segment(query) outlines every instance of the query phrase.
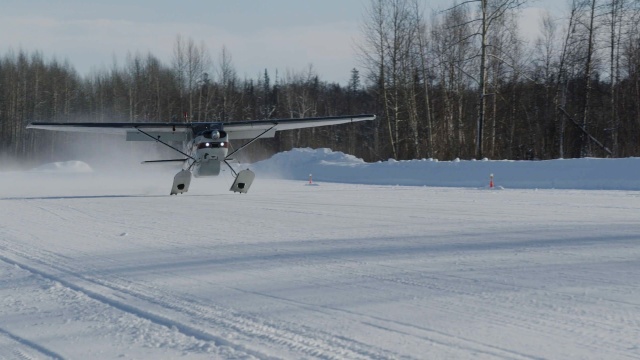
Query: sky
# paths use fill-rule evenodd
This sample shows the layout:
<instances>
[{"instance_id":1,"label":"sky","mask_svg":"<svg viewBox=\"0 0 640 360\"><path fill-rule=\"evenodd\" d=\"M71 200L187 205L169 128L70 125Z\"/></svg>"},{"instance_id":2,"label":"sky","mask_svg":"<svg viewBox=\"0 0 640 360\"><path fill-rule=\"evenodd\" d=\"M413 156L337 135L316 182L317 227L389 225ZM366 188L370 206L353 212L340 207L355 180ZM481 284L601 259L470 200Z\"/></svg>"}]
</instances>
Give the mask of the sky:
<instances>
[{"instance_id":1,"label":"sky","mask_svg":"<svg viewBox=\"0 0 640 360\"><path fill-rule=\"evenodd\" d=\"M82 76L93 71L112 67L115 61L122 65L128 53L153 54L167 64L171 61L172 51L177 35L192 39L208 48L215 63L224 45L232 57L232 61L240 77L255 78L265 70L283 73L288 70L303 71L311 65L323 80L347 84L351 69L359 67L354 44L360 39L364 10L369 2L365 0L269 0L210 1L128 0L97 1L91 0L3 0L0 24L0 55L10 50L41 51L47 59L68 60ZM556 12L563 1L533 0L523 12L522 25L529 37L537 31L537 16L544 7ZM424 1L426 13L449 7L454 3L449 0Z\"/></svg>"}]
</instances>

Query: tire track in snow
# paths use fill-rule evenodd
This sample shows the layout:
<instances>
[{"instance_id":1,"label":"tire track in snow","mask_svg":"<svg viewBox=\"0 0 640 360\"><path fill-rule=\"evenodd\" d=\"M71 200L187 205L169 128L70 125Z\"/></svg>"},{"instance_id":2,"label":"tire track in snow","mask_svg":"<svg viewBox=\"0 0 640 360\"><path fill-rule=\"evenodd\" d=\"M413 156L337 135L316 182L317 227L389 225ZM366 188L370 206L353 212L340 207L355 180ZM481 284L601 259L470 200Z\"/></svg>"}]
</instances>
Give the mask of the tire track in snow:
<instances>
[{"instance_id":1,"label":"tire track in snow","mask_svg":"<svg viewBox=\"0 0 640 360\"><path fill-rule=\"evenodd\" d=\"M63 357L55 352L50 350L45 347L25 338L23 338L8 331L0 327L0 335L8 338L30 349L34 350L39 353L53 359L64 359ZM22 359L32 359L32 357L27 354L23 353L20 349L17 349L13 352Z\"/></svg>"},{"instance_id":2,"label":"tire track in snow","mask_svg":"<svg viewBox=\"0 0 640 360\"><path fill-rule=\"evenodd\" d=\"M113 283L113 279L105 280L95 279L91 281L151 304L157 305L165 310L170 310L180 315L188 315L191 323L201 323L203 327L209 327L213 325L225 331L235 331L234 337L243 336L247 341L251 342L257 339L284 347L297 355L301 354L322 359L365 359L374 358L381 359L398 357L398 355L381 349L370 350L373 346L366 344L361 344L349 339L340 339L328 334L309 328L301 329L286 323L271 321L246 315L211 304L205 305L195 299L186 299L173 295L168 295L144 284L134 283L124 279L119 279L122 284Z\"/></svg>"},{"instance_id":3,"label":"tire track in snow","mask_svg":"<svg viewBox=\"0 0 640 360\"><path fill-rule=\"evenodd\" d=\"M467 303L461 308L445 301L431 300L439 303L438 308L456 315L465 312L472 316L479 314L493 323L503 326L528 330L533 333L548 334L560 338L569 334L577 334L579 338L586 336L590 340L583 342L583 346L596 348L604 346L621 356L629 356L620 347L621 343L602 340L594 332L606 332L616 328L615 323L600 321L595 318L582 319L580 326L575 323L575 316L566 313L536 314L537 321L532 322L530 317L520 311L512 310L523 303L519 301L507 301L511 306L494 307L495 303L504 303L505 298L489 298L486 305ZM374 269L380 267L391 268L401 272L396 274L385 272L379 274L375 271L363 271L359 265L367 265L367 263L357 259L347 258L338 259L326 258L331 263L313 264L307 266L321 268L325 271L335 272L342 277L346 275L371 279L377 282L387 282L410 288L427 288L434 291L472 297L478 301L479 290L486 284L516 293L523 289L544 293L546 297L560 300L572 294L536 287L484 279L479 284L475 279L449 274L429 274L425 276L421 271L378 264L374 264ZM239 291L246 292L296 304L306 310L323 312L318 309L347 313L360 318L367 317L372 319L368 325L405 335L419 338L454 348L466 349L495 356L518 357L530 359L540 358L535 355L512 351L508 348L497 346L493 344L452 335L429 328L413 324L375 316L370 316L347 310L302 302L286 298L234 288ZM463 282L465 286L445 286L452 281ZM622 303L632 308L637 308L636 304ZM423 335L412 334L412 331L422 333ZM419 307L426 307L422 304L414 304ZM597 299L602 302L609 299ZM597 344L590 344L595 340ZM468 341L468 345L461 344Z\"/></svg>"},{"instance_id":4,"label":"tire track in snow","mask_svg":"<svg viewBox=\"0 0 640 360\"><path fill-rule=\"evenodd\" d=\"M494 345L472 340L442 332L429 328L381 317L373 316L353 311L328 306L313 304L276 296L266 293L247 290L235 287L228 288L243 293L255 295L287 303L308 311L312 311L328 315L333 315L337 313L341 316L350 315L353 320L365 325L385 331L415 338L424 341L428 341L447 348L460 350L470 353L478 353L501 358L539 359L539 357L514 351ZM377 281L392 281L399 284L424 287L424 285L413 281L398 281L398 279L360 273L347 264L362 263L358 260L348 259L338 260L331 258L326 258L331 261L331 266L322 265L321 268L328 271L336 271L335 267L346 270L350 275L373 279ZM451 289L429 286L431 288L451 292ZM342 338L351 343L357 343L357 340ZM459 294L472 294L467 292L458 291ZM319 265L314 264L307 267L318 267ZM345 272L340 272L343 276Z\"/></svg>"},{"instance_id":5,"label":"tire track in snow","mask_svg":"<svg viewBox=\"0 0 640 360\"><path fill-rule=\"evenodd\" d=\"M55 275L27 264L23 261L16 260L0 254L0 260L13 266L17 266L33 274L53 282L58 283L67 288L85 295L90 298L103 304L134 316L171 329L175 329L183 335L205 342L213 342L216 347L225 346L234 350L234 353L241 353L262 359L272 359L268 356L236 345L224 339L204 331L174 320L167 317L144 310L140 307L134 306L125 302L126 299L115 294L106 294L107 292L101 293L101 289L89 289L89 286L80 285L78 282L86 282L87 280L80 276L34 258L23 258L29 261L37 262L40 265L48 266L55 270L63 272L66 277L75 278L76 282L63 279L62 276ZM4 246L0 246L4 253L13 252ZM38 345L34 343L34 348L38 349ZM42 348L44 353L49 350ZM56 355L59 359L63 358ZM24 344L30 344L28 341Z\"/></svg>"},{"instance_id":6,"label":"tire track in snow","mask_svg":"<svg viewBox=\"0 0 640 360\"><path fill-rule=\"evenodd\" d=\"M582 345L586 347L593 347L595 351L600 347L605 347L623 357L629 356L620 349L620 343L607 341L592 333L604 333L616 329L618 324L614 322L606 322L593 317L588 318L578 317L580 323L576 323L576 315L556 312L552 314L540 313L535 306L531 309L535 314L536 321L531 321L532 317L522 313L522 306L529 307L533 305L513 296L503 296L497 297L486 292L479 293L460 290L469 286L478 286L473 279L457 275L441 274L435 277L430 275L425 278L436 280L441 283L447 283L447 279L465 283L467 286L456 286L453 291L448 288L423 282L423 277L417 280L407 280L406 278L394 276L390 277L367 274L362 274L366 277L378 278L382 281L389 281L408 286L427 287L439 291L456 293L460 295L476 298L476 302L466 302L463 307L448 302L435 299L430 300L439 302L439 309L458 315L465 312L471 317L480 314L489 321L502 326L524 329L536 333L544 333L560 338L569 334L575 334L579 337L588 339ZM561 306L565 299L576 295L560 291L519 284L511 284L506 282L488 279L483 279L481 284L489 284L517 294L521 293L523 289L545 295L535 297L541 299L548 298L547 303L551 306ZM607 299L592 299L586 298L582 302L586 304L596 301L602 301L618 303L637 309L637 304L623 302ZM407 275L416 271L410 270L402 273ZM478 295L487 303L483 306ZM496 308L495 303L504 304Z\"/></svg>"},{"instance_id":7,"label":"tire track in snow","mask_svg":"<svg viewBox=\"0 0 640 360\"><path fill-rule=\"evenodd\" d=\"M448 302L440 302L439 308L455 314L466 312L470 315L479 314L496 324L529 330L538 333L546 333L560 338L570 332L584 338L586 336L590 339L584 342L583 346L595 348L604 347L617 351L620 356L629 356L622 351L613 349L619 348L621 344L616 342L606 341L596 336L588 336L589 334L609 332L618 327L619 319L613 322L593 317L579 317L580 324L576 324L576 314L554 312L550 314L536 312L535 322L531 322L531 317L522 313L522 306L532 306L522 299L518 299L516 294L521 294L522 290L545 295L535 297L541 299L547 299L548 306L555 306L562 307L567 298L582 298L581 304L588 304L596 302L610 302L628 307L635 312L639 304L603 298L590 298L586 296L545 288L528 285L508 283L504 281L489 279L483 279L481 284L488 284L514 293L510 296L488 296L486 291L480 293L460 290L472 286L479 286L474 279L458 275L445 274L421 276L416 280L409 280L401 276L383 276L367 274L360 275L384 281L395 282L402 285L431 288L439 291L456 293L465 296L474 297L478 303L466 302L463 309ZM436 280L436 284L454 281L465 283L467 286L455 286L453 291L448 288L424 282L425 279ZM419 271L408 269L399 269L404 276L420 275ZM478 300L478 294L488 303L483 307ZM504 304L499 307L494 307L495 303ZM575 279L575 274L568 279ZM535 306L531 311L538 311Z\"/></svg>"},{"instance_id":8,"label":"tire track in snow","mask_svg":"<svg viewBox=\"0 0 640 360\"><path fill-rule=\"evenodd\" d=\"M269 323L263 319L248 317L244 314L232 313L228 309L214 308L210 306L195 305L193 301L184 301L178 296L168 297L163 293L156 290L141 292L140 288L145 285L120 279L126 284L120 287L111 279L92 278L78 274L61 266L61 262L53 260L60 255L37 248L28 248L13 242L10 249L5 246L0 248L24 259L53 269L62 275L54 275L49 271L43 271L27 265L23 262L19 265L50 280L55 281L73 290L81 292L94 299L110 306L161 325L175 328L182 333L204 341L211 341L219 345L224 345L260 358L269 358L265 354L253 352L243 346L232 343L218 336L212 335L209 330L212 324L224 332L231 331L246 338L250 342L258 338L266 342L283 347L296 354L305 354L312 357L330 359L353 358L394 358L398 356L380 348L373 352L369 350L371 346L333 338L330 334L319 333L317 330L306 328L302 330L283 323ZM105 291L89 289L93 286L78 285L77 281L70 282L63 279L67 277L76 278L111 290L112 295L105 295ZM189 317L188 324L201 323L204 318L207 322L198 327L184 325L185 321L179 322L174 319L187 314ZM65 218L66 212L78 210L65 207L60 211L45 210L59 218ZM146 304L134 306L131 298L137 299ZM167 313L167 308L175 313L170 317L159 315ZM149 310L149 304L156 305L160 311ZM200 311L192 311L195 307Z\"/></svg>"},{"instance_id":9,"label":"tire track in snow","mask_svg":"<svg viewBox=\"0 0 640 360\"><path fill-rule=\"evenodd\" d=\"M580 318L581 323L576 325L576 317L570 314L558 313L549 314L536 312L536 321L532 322L531 317L522 313L521 305L528 305L522 301L518 302L512 299L505 302L505 298L485 297L486 305L481 305L478 299L478 295L484 296L484 292L480 293L466 290L469 286L478 287L488 284L518 293L523 289L540 292L552 297L558 302L567 297L576 295L553 290L539 288L532 286L510 284L505 282L485 279L480 283L473 279L457 275L443 274L422 276L419 271L396 268L402 272L395 275L380 275L369 272L355 271L347 263L360 263L360 260L345 259L343 263L337 263L333 266L351 269L351 275L363 277L379 281L395 283L402 286L425 288L439 292L455 294L474 298L475 302L465 302L462 308L457 304L433 299L429 301L439 303L438 307L442 310L458 316L462 313L466 313L471 317L480 314L489 321L504 326L523 329L536 333L545 333L560 338L570 333L584 337L593 332L606 332L616 327L614 323L599 321L593 318ZM597 336L591 336L582 346L595 348L604 347L611 349L626 358L628 354L619 349L620 343L603 340ZM426 331L434 331L432 329L401 322L386 320L392 323L399 325ZM509 352L510 350L476 341L471 342ZM463 282L466 286L442 286L452 281ZM624 302L621 304L634 308L638 305ZM532 358L536 356L516 353L521 356ZM411 275L418 275L419 279L411 279ZM495 303L506 304L496 308ZM597 301L609 301L611 300L598 298ZM376 265L378 266L394 268L387 265ZM425 305L415 304L420 308ZM443 333L435 332L441 335L448 335ZM373 317L378 320L386 319Z\"/></svg>"},{"instance_id":10,"label":"tire track in snow","mask_svg":"<svg viewBox=\"0 0 640 360\"><path fill-rule=\"evenodd\" d=\"M276 296L260 292L251 291L233 287L237 291L273 299L291 304L305 309L326 314L338 313L342 316L347 315L357 317L354 321L358 321L363 324L386 331L400 334L431 342L449 348L463 350L472 353L478 353L503 358L540 359L536 356L513 351L509 349L453 335L433 329L377 316L373 316L349 310L329 306L313 304ZM353 268L352 264L365 264L361 261L347 258L338 260L326 257L331 262L330 266L313 264L308 267L319 267L326 271L337 272L340 276L349 275L385 282L392 282L400 285L409 286L425 287L436 290L463 295L472 295L471 291L467 292L454 287L450 288L440 286L436 284L424 284L411 280L389 276L376 275ZM430 279L443 280L444 278L429 276ZM415 334L416 331L422 334ZM335 271L341 269L345 271Z\"/></svg>"},{"instance_id":11,"label":"tire track in snow","mask_svg":"<svg viewBox=\"0 0 640 360\"><path fill-rule=\"evenodd\" d=\"M381 349L372 350L370 345L355 343L350 340L336 338L311 329L296 329L282 323L272 323L263 319L257 319L213 306L199 304L194 300L186 301L176 296L170 296L139 283L135 283L122 279L123 285L116 284L109 280L87 278L50 262L9 249L5 245L0 247L5 253L10 252L21 258L61 273L61 275L55 275L20 261L0 255L0 260L12 265L17 265L25 270L78 292L104 304L156 324L176 329L183 334L204 341L212 342L217 346L227 346L235 351L262 359L274 359L269 355L251 350L242 345L233 343L221 337L210 333L211 324L224 331L232 331L250 341L258 339L283 347L295 353L322 359L338 359L397 358L398 354L393 354ZM162 313L170 312L177 317L187 315L191 324L200 324L197 327L148 310L142 310L156 307ZM63 279L63 277L75 278L75 281ZM89 284L79 285L81 281ZM50 254L42 258L51 258ZM138 305L131 304L138 301Z\"/></svg>"},{"instance_id":12,"label":"tire track in snow","mask_svg":"<svg viewBox=\"0 0 640 360\"><path fill-rule=\"evenodd\" d=\"M270 298L289 303L308 310L326 313L334 312L343 315L350 315L360 318L359 322L363 324L389 332L397 333L419 339L428 341L441 346L452 349L457 349L472 353L476 353L493 356L498 358L531 359L540 359L539 357L528 355L499 347L463 338L432 329L376 316L372 316L349 310L342 309L321 305L317 305L257 292L234 288L237 291ZM417 331L425 334L419 335L411 331ZM362 319L369 319L364 321Z\"/></svg>"}]
</instances>

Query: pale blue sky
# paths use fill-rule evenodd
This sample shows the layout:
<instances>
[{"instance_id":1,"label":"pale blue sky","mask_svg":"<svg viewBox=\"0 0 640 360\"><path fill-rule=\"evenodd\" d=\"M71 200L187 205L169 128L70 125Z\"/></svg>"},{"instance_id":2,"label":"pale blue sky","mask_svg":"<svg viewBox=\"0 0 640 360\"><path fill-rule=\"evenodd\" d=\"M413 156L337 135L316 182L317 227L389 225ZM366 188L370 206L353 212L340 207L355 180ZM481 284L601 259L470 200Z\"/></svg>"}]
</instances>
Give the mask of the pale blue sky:
<instances>
[{"instance_id":1,"label":"pale blue sky","mask_svg":"<svg viewBox=\"0 0 640 360\"><path fill-rule=\"evenodd\" d=\"M114 57L122 65L128 52L152 53L168 64L177 33L206 45L215 62L223 45L229 50L239 76L255 78L266 68L273 72L277 69L282 74L288 69L300 71L312 64L322 79L346 84L351 69L358 66L353 47L359 36L363 10L369 0L184 0L178 1L160 0L134 1L115 0L105 1L79 0L3 0L0 17L0 52L21 48L28 51L41 50L47 58L67 59L81 74L112 65ZM566 8L565 0L538 0L529 5L537 7L556 7L553 12ZM454 3L449 0L426 0L427 13L432 8L441 9ZM537 21L529 19L528 27L534 28Z\"/></svg>"}]
</instances>

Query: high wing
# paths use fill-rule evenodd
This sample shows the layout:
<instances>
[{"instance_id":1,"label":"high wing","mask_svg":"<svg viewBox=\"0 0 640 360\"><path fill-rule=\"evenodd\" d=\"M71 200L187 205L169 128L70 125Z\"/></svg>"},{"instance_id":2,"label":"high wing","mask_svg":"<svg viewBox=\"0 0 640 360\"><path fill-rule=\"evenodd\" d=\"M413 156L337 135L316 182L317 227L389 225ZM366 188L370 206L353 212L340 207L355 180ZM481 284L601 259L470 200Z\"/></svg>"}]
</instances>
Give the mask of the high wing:
<instances>
[{"instance_id":1,"label":"high wing","mask_svg":"<svg viewBox=\"0 0 640 360\"><path fill-rule=\"evenodd\" d=\"M112 134L117 135L125 135L127 141L136 141L155 140L144 134L145 133L151 135L156 139L160 139L166 141L187 141L192 138L193 130L193 124L189 123L131 122L96 123L82 122L73 123L71 122L58 123L54 122L32 122L26 127L29 129L37 129L58 131L88 133Z\"/></svg>"},{"instance_id":2,"label":"high wing","mask_svg":"<svg viewBox=\"0 0 640 360\"><path fill-rule=\"evenodd\" d=\"M264 133L261 138L273 137L276 131L288 130L350 123L375 119L376 115L354 115L352 116L318 117L310 118L278 119L260 120L244 121L228 123L223 123L224 129L229 135L230 139L247 139L254 138Z\"/></svg>"},{"instance_id":3,"label":"high wing","mask_svg":"<svg viewBox=\"0 0 640 360\"><path fill-rule=\"evenodd\" d=\"M160 140L169 141L188 141L200 132L209 129L218 129L226 131L231 139L250 139L258 136L262 138L273 137L277 131L341 124L375 119L375 115L354 115L350 116L316 117L312 118L282 119L255 120L223 123L217 122L170 123L152 122L125 122L97 123L79 122L75 123L35 122L30 123L27 128L59 131L124 135L128 141Z\"/></svg>"}]
</instances>

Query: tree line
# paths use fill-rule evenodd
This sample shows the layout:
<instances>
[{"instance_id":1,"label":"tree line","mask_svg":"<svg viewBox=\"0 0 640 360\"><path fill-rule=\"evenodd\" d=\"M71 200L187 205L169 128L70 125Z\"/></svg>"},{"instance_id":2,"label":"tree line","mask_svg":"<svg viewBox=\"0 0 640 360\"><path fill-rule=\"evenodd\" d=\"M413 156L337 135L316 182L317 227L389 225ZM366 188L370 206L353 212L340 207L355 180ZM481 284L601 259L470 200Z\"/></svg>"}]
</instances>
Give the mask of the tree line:
<instances>
[{"instance_id":1,"label":"tree line","mask_svg":"<svg viewBox=\"0 0 640 360\"><path fill-rule=\"evenodd\" d=\"M540 35L531 43L524 40L519 29L519 16L531 0L462 0L441 11L426 15L420 0L370 0L363 24L364 41L359 46L359 52L367 72L368 90L375 98L381 118L378 131L387 153L397 158L433 157L440 158L544 159L594 156L628 157L640 155L640 0L566 0L566 14L544 14L540 24Z\"/></svg>"},{"instance_id":2,"label":"tree line","mask_svg":"<svg viewBox=\"0 0 640 360\"><path fill-rule=\"evenodd\" d=\"M152 54L130 54L122 66L114 65L111 69L96 71L82 78L68 62L46 61L41 53L11 52L0 59L0 160L16 160L31 162L53 161L78 148L70 143L107 147L118 144L107 136L101 137L83 134L35 131L26 129L28 123L33 121L76 122L190 122L213 121L225 122L258 119L329 116L364 113L370 110L373 100L359 83L357 70L352 71L355 85L344 87L338 84L322 81L312 66L300 71L287 70L283 74L266 70L252 79L239 77L232 63L231 55L224 47L215 62L204 46L178 36L176 40L171 64L164 64ZM344 126L289 131L249 148L250 160L262 159L276 152L302 146L328 147L354 154L373 156L362 150L372 136L373 126L364 124L352 124Z\"/></svg>"},{"instance_id":3,"label":"tree line","mask_svg":"<svg viewBox=\"0 0 640 360\"><path fill-rule=\"evenodd\" d=\"M311 65L303 70L263 71L251 78L238 76L226 47L214 58L203 44L178 36L175 40L172 59L167 65L152 54L130 54L123 63L81 77L70 63L46 59L41 52L9 51L0 60L0 159L34 162L57 160L78 137L74 134L25 130L29 121L90 121L101 122L128 121L224 121L376 113L378 121L285 132L248 149L251 161L297 146L328 147L369 160L435 158L545 159L593 156L626 157L640 155L640 0L567 0L567 13L542 16L540 35L531 44L523 39L517 23L527 0L471 0L453 4L450 8L427 15L423 0L370 0L363 12L361 41L355 45L361 70L353 69L347 85L324 81Z\"/></svg>"}]
</instances>

